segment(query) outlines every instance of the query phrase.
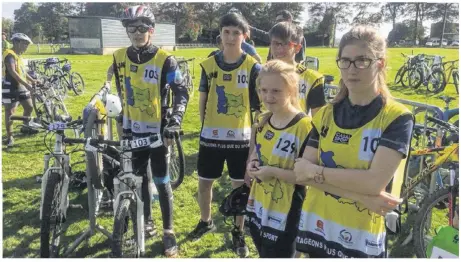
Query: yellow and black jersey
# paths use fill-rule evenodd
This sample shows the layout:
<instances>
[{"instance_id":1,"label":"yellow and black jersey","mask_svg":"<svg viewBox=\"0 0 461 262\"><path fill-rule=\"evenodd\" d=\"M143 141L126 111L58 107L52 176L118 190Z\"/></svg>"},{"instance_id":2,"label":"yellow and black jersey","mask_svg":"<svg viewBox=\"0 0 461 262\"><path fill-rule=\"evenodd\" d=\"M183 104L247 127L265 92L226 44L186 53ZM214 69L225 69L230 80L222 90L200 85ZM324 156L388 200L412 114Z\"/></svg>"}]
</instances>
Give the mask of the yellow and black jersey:
<instances>
[{"instance_id":1,"label":"yellow and black jersey","mask_svg":"<svg viewBox=\"0 0 461 262\"><path fill-rule=\"evenodd\" d=\"M276 243L280 235L285 232L290 225L287 224L289 213L296 209L299 216L302 200L297 201L298 208L292 206L295 193L301 191L304 193L304 187L290 184L276 178L268 181L259 183L253 182L247 206L247 211L249 212L248 219L251 225L257 227L261 233L262 241L271 244ZM292 170L294 167L295 159L303 152L311 126L311 118L304 113L300 113L284 128L279 129L273 127L269 120L256 134L255 147L261 166L272 166L284 169Z\"/></svg>"},{"instance_id":2,"label":"yellow and black jersey","mask_svg":"<svg viewBox=\"0 0 461 262\"><path fill-rule=\"evenodd\" d=\"M248 148L251 134L252 117L251 113L251 109L259 109L259 100L256 93L255 81L260 70L260 66L255 59L244 53L238 63L231 65L223 63L222 52L218 52L215 56L209 58L201 63L202 71L202 76L200 88L200 92L206 92L208 96L206 104L205 115L200 137L200 144L207 147L226 148L233 149Z\"/></svg>"},{"instance_id":3,"label":"yellow and black jersey","mask_svg":"<svg viewBox=\"0 0 461 262\"><path fill-rule=\"evenodd\" d=\"M9 59L14 59L16 66L15 70L21 78L25 80L26 78L26 69L23 61L21 57L20 57L11 49L7 49L3 51L2 58L2 72L3 74L2 85L7 86L8 86L8 89L12 92L19 87L19 84L17 80L13 78L9 72L8 71L6 65L8 61L5 61Z\"/></svg>"},{"instance_id":4,"label":"yellow and black jersey","mask_svg":"<svg viewBox=\"0 0 461 262\"><path fill-rule=\"evenodd\" d=\"M299 88L298 98L301 106L302 111L309 114L310 110L324 106L326 104L325 100L324 89L324 79L323 75L316 71L307 68L301 64L297 64L296 69L297 73L300 75Z\"/></svg>"},{"instance_id":5,"label":"yellow and black jersey","mask_svg":"<svg viewBox=\"0 0 461 262\"><path fill-rule=\"evenodd\" d=\"M405 126L398 123L412 121L412 116L409 110L401 104L389 99L384 103L380 95L372 104L368 113L375 112L373 117L367 116L367 111L362 110L355 112L355 118L368 120L364 122L355 121L356 126L341 127L337 122L342 124L348 120L338 121L337 116L343 114L341 106L330 104L320 109L313 119L313 131L310 136L308 145L312 147L311 140L317 143L319 164L329 168L369 169L378 145L388 146L402 153L402 159L396 172L386 190L395 196L400 196L400 191L403 183L405 167L411 136L411 126L409 132L405 131ZM383 217L367 209L361 204L350 199L340 197L310 186L307 192L301 215L297 240L297 250L308 253L312 253L316 257L384 257L386 232ZM391 133L407 136L404 143L389 138ZM353 111L353 105L348 111Z\"/></svg>"}]
</instances>

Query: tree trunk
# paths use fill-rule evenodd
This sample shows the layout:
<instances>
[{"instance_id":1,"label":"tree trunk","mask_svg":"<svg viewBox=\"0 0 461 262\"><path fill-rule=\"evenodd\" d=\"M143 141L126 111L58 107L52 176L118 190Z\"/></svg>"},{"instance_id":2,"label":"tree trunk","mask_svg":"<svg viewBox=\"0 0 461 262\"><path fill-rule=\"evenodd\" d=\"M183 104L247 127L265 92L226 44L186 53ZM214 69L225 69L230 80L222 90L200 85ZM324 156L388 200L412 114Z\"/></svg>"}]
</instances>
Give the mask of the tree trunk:
<instances>
[{"instance_id":1,"label":"tree trunk","mask_svg":"<svg viewBox=\"0 0 461 262\"><path fill-rule=\"evenodd\" d=\"M443 37L446 23L446 20L447 12L449 5L447 2L445 5L445 10L444 14L443 23L442 32L440 38L440 42L439 47L443 47L442 46Z\"/></svg>"},{"instance_id":2,"label":"tree trunk","mask_svg":"<svg viewBox=\"0 0 461 262\"><path fill-rule=\"evenodd\" d=\"M419 12L420 4L418 3L416 3L416 12L415 27L414 40L414 44L416 45L418 33L418 22Z\"/></svg>"}]
</instances>

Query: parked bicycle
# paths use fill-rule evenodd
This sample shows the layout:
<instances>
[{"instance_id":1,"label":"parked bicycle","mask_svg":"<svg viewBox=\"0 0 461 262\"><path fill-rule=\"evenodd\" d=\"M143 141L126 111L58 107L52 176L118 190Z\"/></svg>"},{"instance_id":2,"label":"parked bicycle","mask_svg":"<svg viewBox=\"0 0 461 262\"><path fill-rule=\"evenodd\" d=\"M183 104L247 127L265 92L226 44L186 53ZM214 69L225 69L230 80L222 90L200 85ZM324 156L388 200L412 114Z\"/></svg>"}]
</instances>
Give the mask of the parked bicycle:
<instances>
[{"instance_id":1,"label":"parked bicycle","mask_svg":"<svg viewBox=\"0 0 461 262\"><path fill-rule=\"evenodd\" d=\"M446 76L446 84L451 84L453 84L458 95L459 93L459 76L458 65L457 65L459 60L456 60L452 61L448 61L443 63L442 66L444 72L448 72L448 74ZM453 81L452 83L450 81L450 77ZM447 65L449 65L448 67L447 69Z\"/></svg>"},{"instance_id":2,"label":"parked bicycle","mask_svg":"<svg viewBox=\"0 0 461 262\"><path fill-rule=\"evenodd\" d=\"M195 89L194 88L193 80L195 79L194 71L195 67L195 63L193 63L193 65L192 74L190 70L188 62L194 62L195 58L186 59L182 57L177 57L176 60L181 71L183 76L185 85L189 92L189 97L193 97Z\"/></svg>"}]
</instances>

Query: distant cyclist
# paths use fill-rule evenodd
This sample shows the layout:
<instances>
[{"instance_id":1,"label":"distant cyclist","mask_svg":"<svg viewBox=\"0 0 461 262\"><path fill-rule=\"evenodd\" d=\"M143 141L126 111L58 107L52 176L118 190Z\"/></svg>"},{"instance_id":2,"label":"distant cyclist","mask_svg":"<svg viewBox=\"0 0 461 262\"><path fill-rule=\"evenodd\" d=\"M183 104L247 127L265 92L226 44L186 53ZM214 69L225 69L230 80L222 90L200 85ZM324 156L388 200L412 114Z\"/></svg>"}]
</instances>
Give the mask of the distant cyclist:
<instances>
[{"instance_id":1,"label":"distant cyclist","mask_svg":"<svg viewBox=\"0 0 461 262\"><path fill-rule=\"evenodd\" d=\"M6 143L8 147L14 146L14 142L12 130L12 122L9 120L10 116L14 114L19 102L24 109L23 116L31 116L33 109L31 97L31 92L33 92L33 86L37 81L27 74L25 65L21 57L26 51L29 45L32 44L32 40L26 35L22 33L14 33L11 39L13 44L12 49L7 49L3 51L2 60L3 77L2 80L2 102L5 108L5 121L7 137ZM27 127L28 123L25 122L21 130L22 133L35 133L38 131Z\"/></svg>"}]
</instances>

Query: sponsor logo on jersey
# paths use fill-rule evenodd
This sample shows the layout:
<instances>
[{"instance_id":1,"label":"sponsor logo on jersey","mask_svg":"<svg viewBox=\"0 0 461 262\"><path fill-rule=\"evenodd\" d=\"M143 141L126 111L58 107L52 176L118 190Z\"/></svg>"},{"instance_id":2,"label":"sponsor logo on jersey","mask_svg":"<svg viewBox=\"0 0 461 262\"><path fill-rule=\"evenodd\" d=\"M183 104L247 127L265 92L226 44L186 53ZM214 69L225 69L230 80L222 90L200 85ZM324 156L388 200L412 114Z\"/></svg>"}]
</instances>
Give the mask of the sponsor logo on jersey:
<instances>
[{"instance_id":1,"label":"sponsor logo on jersey","mask_svg":"<svg viewBox=\"0 0 461 262\"><path fill-rule=\"evenodd\" d=\"M136 121L133 125L133 130L135 131L139 131L140 130L140 126Z\"/></svg>"},{"instance_id":2,"label":"sponsor logo on jersey","mask_svg":"<svg viewBox=\"0 0 461 262\"><path fill-rule=\"evenodd\" d=\"M352 234L346 230L344 229L342 230L341 230L339 235L338 240L346 245L350 246L351 245L353 244L352 239Z\"/></svg>"},{"instance_id":3,"label":"sponsor logo on jersey","mask_svg":"<svg viewBox=\"0 0 461 262\"><path fill-rule=\"evenodd\" d=\"M344 144L349 144L349 141L352 136L352 135L339 132L336 132L336 133L333 139L333 143Z\"/></svg>"},{"instance_id":4,"label":"sponsor logo on jersey","mask_svg":"<svg viewBox=\"0 0 461 262\"><path fill-rule=\"evenodd\" d=\"M215 72L211 72L211 73L207 75L208 80L210 80L214 78L218 78L217 77L218 74L216 70Z\"/></svg>"},{"instance_id":5,"label":"sponsor logo on jersey","mask_svg":"<svg viewBox=\"0 0 461 262\"><path fill-rule=\"evenodd\" d=\"M365 239L365 245L369 247L376 248L382 248L383 246L383 242L381 241L382 242L373 241L371 240Z\"/></svg>"},{"instance_id":6,"label":"sponsor logo on jersey","mask_svg":"<svg viewBox=\"0 0 461 262\"><path fill-rule=\"evenodd\" d=\"M218 138L219 137L219 133L217 129L214 129L212 132L213 137Z\"/></svg>"},{"instance_id":7,"label":"sponsor logo on jersey","mask_svg":"<svg viewBox=\"0 0 461 262\"><path fill-rule=\"evenodd\" d=\"M138 69L138 66L134 65L130 65L130 71L136 73Z\"/></svg>"},{"instance_id":8,"label":"sponsor logo on jersey","mask_svg":"<svg viewBox=\"0 0 461 262\"><path fill-rule=\"evenodd\" d=\"M274 133L272 131L268 130L267 130L264 136L265 139L270 140L274 137Z\"/></svg>"},{"instance_id":9,"label":"sponsor logo on jersey","mask_svg":"<svg viewBox=\"0 0 461 262\"><path fill-rule=\"evenodd\" d=\"M223 74L223 81L232 81L232 74Z\"/></svg>"},{"instance_id":10,"label":"sponsor logo on jersey","mask_svg":"<svg viewBox=\"0 0 461 262\"><path fill-rule=\"evenodd\" d=\"M317 226L315 230L316 231L320 233L325 236L324 229L324 222L320 220L317 220L316 226Z\"/></svg>"},{"instance_id":11,"label":"sponsor logo on jersey","mask_svg":"<svg viewBox=\"0 0 461 262\"><path fill-rule=\"evenodd\" d=\"M235 134L234 131L230 130L227 132L227 138L235 138Z\"/></svg>"}]
</instances>

